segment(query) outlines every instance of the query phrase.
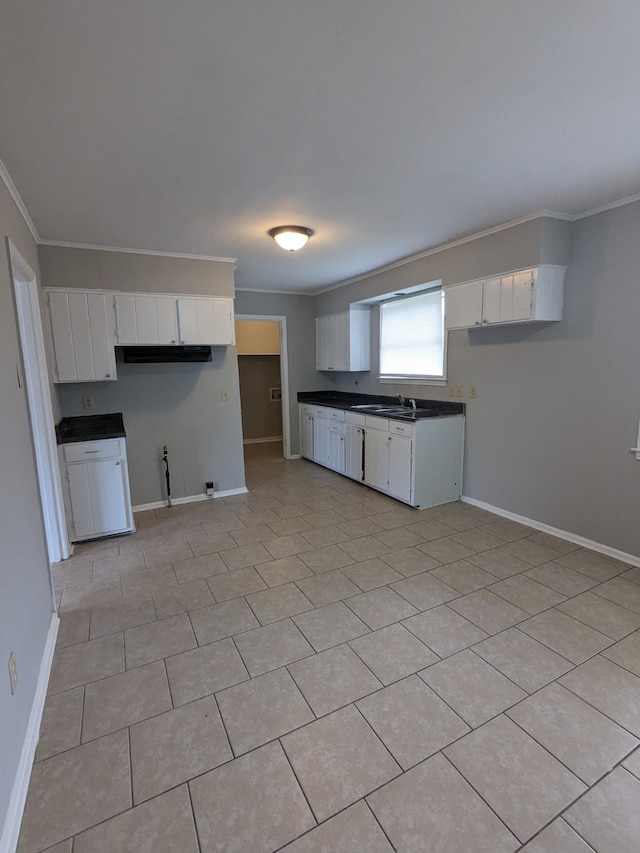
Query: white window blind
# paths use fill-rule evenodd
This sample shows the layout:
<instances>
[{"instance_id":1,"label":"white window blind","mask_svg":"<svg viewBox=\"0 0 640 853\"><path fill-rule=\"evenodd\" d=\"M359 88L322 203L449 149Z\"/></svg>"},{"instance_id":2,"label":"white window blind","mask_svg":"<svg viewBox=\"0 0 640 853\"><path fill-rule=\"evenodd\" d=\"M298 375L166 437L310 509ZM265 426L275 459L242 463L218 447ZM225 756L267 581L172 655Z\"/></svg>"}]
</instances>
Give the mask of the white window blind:
<instances>
[{"instance_id":1,"label":"white window blind","mask_svg":"<svg viewBox=\"0 0 640 853\"><path fill-rule=\"evenodd\" d=\"M380 378L401 377L423 379L444 379L444 293L441 288L416 295L383 303L380 308Z\"/></svg>"}]
</instances>

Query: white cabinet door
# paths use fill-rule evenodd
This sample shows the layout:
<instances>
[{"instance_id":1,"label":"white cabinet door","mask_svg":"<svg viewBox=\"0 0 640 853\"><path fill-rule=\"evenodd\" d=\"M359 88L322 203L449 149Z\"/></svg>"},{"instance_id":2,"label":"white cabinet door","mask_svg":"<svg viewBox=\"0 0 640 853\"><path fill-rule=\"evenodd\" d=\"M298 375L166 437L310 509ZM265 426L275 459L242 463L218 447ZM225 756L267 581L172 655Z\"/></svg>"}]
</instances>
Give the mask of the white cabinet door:
<instances>
[{"instance_id":1,"label":"white cabinet door","mask_svg":"<svg viewBox=\"0 0 640 853\"><path fill-rule=\"evenodd\" d=\"M328 436L327 445L328 455L327 466L339 473L344 473L345 469L345 441L344 426L330 423L327 428Z\"/></svg>"},{"instance_id":2,"label":"white cabinet door","mask_svg":"<svg viewBox=\"0 0 640 853\"><path fill-rule=\"evenodd\" d=\"M412 485L412 439L392 434L389 437L389 460L388 493L394 497L407 502L411 501Z\"/></svg>"},{"instance_id":3,"label":"white cabinet door","mask_svg":"<svg viewBox=\"0 0 640 853\"><path fill-rule=\"evenodd\" d=\"M364 476L363 461L364 439L364 430L360 427L348 423L345 428L345 474L355 480L362 481Z\"/></svg>"},{"instance_id":4,"label":"white cabinet door","mask_svg":"<svg viewBox=\"0 0 640 853\"><path fill-rule=\"evenodd\" d=\"M110 301L105 294L82 291L58 291L50 290L47 295L50 312L55 359L56 382L95 381L112 380L116 378L113 320Z\"/></svg>"},{"instance_id":5,"label":"white cabinet door","mask_svg":"<svg viewBox=\"0 0 640 853\"><path fill-rule=\"evenodd\" d=\"M100 461L67 465L67 477L69 484L74 539L79 539L127 530L129 525L125 487L123 479L124 471L120 460L109 459Z\"/></svg>"},{"instance_id":6,"label":"white cabinet door","mask_svg":"<svg viewBox=\"0 0 640 853\"><path fill-rule=\"evenodd\" d=\"M313 461L326 466L328 462L328 423L327 419L314 416L313 435Z\"/></svg>"},{"instance_id":7,"label":"white cabinet door","mask_svg":"<svg viewBox=\"0 0 640 853\"><path fill-rule=\"evenodd\" d=\"M348 371L351 369L350 360L350 336L349 311L331 316L331 337L333 356L333 364L332 369L339 371Z\"/></svg>"},{"instance_id":8,"label":"white cabinet door","mask_svg":"<svg viewBox=\"0 0 640 853\"><path fill-rule=\"evenodd\" d=\"M529 320L532 316L532 294L533 280L531 271L521 272L488 279L484 285L483 322L487 324L498 323L509 323Z\"/></svg>"},{"instance_id":9,"label":"white cabinet door","mask_svg":"<svg viewBox=\"0 0 640 853\"><path fill-rule=\"evenodd\" d=\"M368 485L387 492L389 476L389 433L380 431L367 429L365 433L365 453L364 482Z\"/></svg>"},{"instance_id":10,"label":"white cabinet door","mask_svg":"<svg viewBox=\"0 0 640 853\"><path fill-rule=\"evenodd\" d=\"M368 370L370 365L370 311L348 311L316 318L316 369L323 371L361 371Z\"/></svg>"},{"instance_id":11,"label":"white cabinet door","mask_svg":"<svg viewBox=\"0 0 640 853\"><path fill-rule=\"evenodd\" d=\"M325 316L316 318L316 369L322 371L331 369L330 361L331 335L331 316Z\"/></svg>"},{"instance_id":12,"label":"white cabinet door","mask_svg":"<svg viewBox=\"0 0 640 853\"><path fill-rule=\"evenodd\" d=\"M214 304L214 336L216 345L235 345L235 328L233 299L217 298L212 300Z\"/></svg>"},{"instance_id":13,"label":"white cabinet door","mask_svg":"<svg viewBox=\"0 0 640 853\"><path fill-rule=\"evenodd\" d=\"M302 457L313 460L314 456L313 435L314 437L314 419L312 415L306 414L300 414L300 453Z\"/></svg>"},{"instance_id":14,"label":"white cabinet door","mask_svg":"<svg viewBox=\"0 0 640 853\"><path fill-rule=\"evenodd\" d=\"M117 344L122 345L167 345L176 344L178 339L176 299L172 297L155 296L149 295L115 294L115 304L117 335Z\"/></svg>"},{"instance_id":15,"label":"white cabinet door","mask_svg":"<svg viewBox=\"0 0 640 853\"><path fill-rule=\"evenodd\" d=\"M178 299L177 304L179 324L179 343L185 345L208 344L215 344L216 328L215 324L214 303L212 299Z\"/></svg>"},{"instance_id":16,"label":"white cabinet door","mask_svg":"<svg viewBox=\"0 0 640 853\"><path fill-rule=\"evenodd\" d=\"M477 281L445 288L445 325L447 329L467 328L482 325L483 281Z\"/></svg>"}]
</instances>

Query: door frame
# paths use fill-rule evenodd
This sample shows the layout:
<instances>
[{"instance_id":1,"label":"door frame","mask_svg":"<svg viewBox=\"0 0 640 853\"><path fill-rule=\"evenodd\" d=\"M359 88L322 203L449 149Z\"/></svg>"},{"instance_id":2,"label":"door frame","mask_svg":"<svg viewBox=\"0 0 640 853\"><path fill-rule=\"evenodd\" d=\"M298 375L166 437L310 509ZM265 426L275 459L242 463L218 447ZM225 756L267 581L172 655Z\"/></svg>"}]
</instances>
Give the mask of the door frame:
<instances>
[{"instance_id":1,"label":"door frame","mask_svg":"<svg viewBox=\"0 0 640 853\"><path fill-rule=\"evenodd\" d=\"M6 244L14 290L27 399L39 486L40 498L49 559L52 563L67 559L70 553L55 433L55 429L38 289L37 276L8 237Z\"/></svg>"},{"instance_id":2,"label":"door frame","mask_svg":"<svg viewBox=\"0 0 640 853\"><path fill-rule=\"evenodd\" d=\"M280 372L282 400L283 450L284 459L293 459L291 452L291 415L289 405L288 353L287 344L287 334L286 315L236 314L234 320L249 321L261 321L278 322L280 329Z\"/></svg>"}]
</instances>

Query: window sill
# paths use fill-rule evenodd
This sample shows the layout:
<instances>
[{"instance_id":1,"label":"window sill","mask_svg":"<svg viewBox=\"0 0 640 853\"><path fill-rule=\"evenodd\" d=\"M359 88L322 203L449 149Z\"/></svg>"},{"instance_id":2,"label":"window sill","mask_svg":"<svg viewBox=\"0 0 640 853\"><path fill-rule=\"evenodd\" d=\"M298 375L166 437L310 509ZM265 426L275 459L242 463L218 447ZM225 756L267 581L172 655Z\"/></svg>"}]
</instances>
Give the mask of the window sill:
<instances>
[{"instance_id":1,"label":"window sill","mask_svg":"<svg viewBox=\"0 0 640 853\"><path fill-rule=\"evenodd\" d=\"M399 377L382 377L378 376L378 381L382 384L409 385L442 386L447 386L447 379L423 379L398 376Z\"/></svg>"}]
</instances>

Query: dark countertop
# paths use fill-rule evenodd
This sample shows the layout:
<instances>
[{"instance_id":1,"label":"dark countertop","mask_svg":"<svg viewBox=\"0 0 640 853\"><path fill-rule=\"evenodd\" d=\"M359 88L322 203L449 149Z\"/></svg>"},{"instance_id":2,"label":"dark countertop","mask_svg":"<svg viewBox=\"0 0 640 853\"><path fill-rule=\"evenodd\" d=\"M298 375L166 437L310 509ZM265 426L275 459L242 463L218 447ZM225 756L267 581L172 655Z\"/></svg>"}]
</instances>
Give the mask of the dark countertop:
<instances>
[{"instance_id":1,"label":"dark countertop","mask_svg":"<svg viewBox=\"0 0 640 853\"><path fill-rule=\"evenodd\" d=\"M360 414L365 414L408 422L431 418L465 415L465 404L443 401L429 400L408 397L404 399L415 399L416 405L419 411L395 414L390 414L386 412L364 411L356 406L371 404L380 404L391 407L399 406L398 396L370 395L366 394L332 391L299 392L297 396L299 403L307 403L346 410L354 411Z\"/></svg>"},{"instance_id":2,"label":"dark countertop","mask_svg":"<svg viewBox=\"0 0 640 853\"><path fill-rule=\"evenodd\" d=\"M109 413L111 414L68 417L62 418L56 426L56 439L58 445L87 441L126 437L122 413Z\"/></svg>"}]
</instances>

